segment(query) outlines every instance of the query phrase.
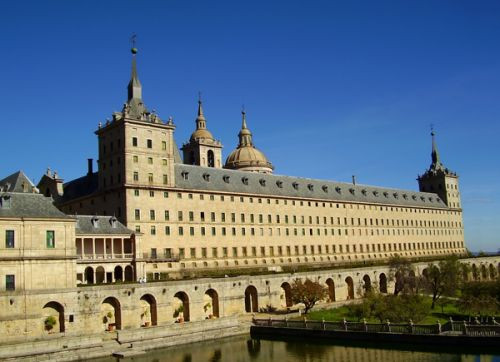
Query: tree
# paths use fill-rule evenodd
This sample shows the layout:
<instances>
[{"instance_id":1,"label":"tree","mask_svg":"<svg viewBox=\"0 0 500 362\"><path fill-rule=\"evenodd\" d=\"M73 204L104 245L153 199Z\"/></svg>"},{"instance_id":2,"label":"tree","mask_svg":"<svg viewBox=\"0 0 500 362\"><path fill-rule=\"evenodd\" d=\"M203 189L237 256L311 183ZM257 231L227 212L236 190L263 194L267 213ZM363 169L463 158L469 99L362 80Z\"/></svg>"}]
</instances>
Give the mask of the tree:
<instances>
[{"instance_id":1,"label":"tree","mask_svg":"<svg viewBox=\"0 0 500 362\"><path fill-rule=\"evenodd\" d=\"M305 308L304 314L307 314L310 309L314 307L317 302L326 298L327 294L327 288L320 284L321 283L311 281L310 279L306 279L303 283L301 279L296 279L291 286L291 298L294 304L303 303Z\"/></svg>"},{"instance_id":2,"label":"tree","mask_svg":"<svg viewBox=\"0 0 500 362\"><path fill-rule=\"evenodd\" d=\"M455 297L460 286L462 285L464 277L464 268L466 268L465 264L460 263L458 257L453 255L441 261L437 265L433 263L429 264L420 280L423 288L426 292L432 295L432 300L431 309L435 308L436 303L443 295L449 297Z\"/></svg>"},{"instance_id":3,"label":"tree","mask_svg":"<svg viewBox=\"0 0 500 362\"><path fill-rule=\"evenodd\" d=\"M394 294L397 295L400 293L406 294L413 293L417 292L417 281L415 277L414 267L411 262L407 259L397 254L395 256L390 258L389 263L389 269L390 267L389 276L390 281L395 280L395 287Z\"/></svg>"}]
</instances>

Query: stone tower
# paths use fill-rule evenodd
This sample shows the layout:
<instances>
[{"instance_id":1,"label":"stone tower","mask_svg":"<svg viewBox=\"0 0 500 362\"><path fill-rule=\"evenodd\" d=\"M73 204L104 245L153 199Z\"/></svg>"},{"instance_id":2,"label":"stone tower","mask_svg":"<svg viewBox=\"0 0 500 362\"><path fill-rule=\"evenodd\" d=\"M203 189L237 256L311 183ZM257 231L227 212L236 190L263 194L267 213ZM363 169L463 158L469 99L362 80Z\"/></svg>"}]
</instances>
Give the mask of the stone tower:
<instances>
[{"instance_id":1,"label":"stone tower","mask_svg":"<svg viewBox=\"0 0 500 362\"><path fill-rule=\"evenodd\" d=\"M182 147L184 163L194 165L209 167L222 168L222 156L221 152L223 147L220 141L214 139L213 135L211 133L206 127L206 120L203 111L201 96L198 102L198 112L196 120L196 129L192 134L188 143L185 143Z\"/></svg>"},{"instance_id":2,"label":"stone tower","mask_svg":"<svg viewBox=\"0 0 500 362\"><path fill-rule=\"evenodd\" d=\"M420 191L436 193L446 204L450 208L461 209L461 203L458 178L458 175L447 168L441 162L435 138L435 133L433 129L431 132L432 142L432 152L431 154L432 162L428 170L417 178Z\"/></svg>"}]
</instances>

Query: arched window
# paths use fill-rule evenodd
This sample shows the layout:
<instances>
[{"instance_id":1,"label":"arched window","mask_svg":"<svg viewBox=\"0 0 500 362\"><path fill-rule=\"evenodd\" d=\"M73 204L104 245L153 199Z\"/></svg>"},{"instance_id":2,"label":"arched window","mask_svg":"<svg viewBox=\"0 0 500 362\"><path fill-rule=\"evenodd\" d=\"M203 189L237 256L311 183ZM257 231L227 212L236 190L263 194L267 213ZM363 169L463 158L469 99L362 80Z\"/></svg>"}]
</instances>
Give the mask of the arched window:
<instances>
[{"instance_id":1,"label":"arched window","mask_svg":"<svg viewBox=\"0 0 500 362\"><path fill-rule=\"evenodd\" d=\"M211 150L210 149L207 153L208 167L215 167L214 152Z\"/></svg>"}]
</instances>

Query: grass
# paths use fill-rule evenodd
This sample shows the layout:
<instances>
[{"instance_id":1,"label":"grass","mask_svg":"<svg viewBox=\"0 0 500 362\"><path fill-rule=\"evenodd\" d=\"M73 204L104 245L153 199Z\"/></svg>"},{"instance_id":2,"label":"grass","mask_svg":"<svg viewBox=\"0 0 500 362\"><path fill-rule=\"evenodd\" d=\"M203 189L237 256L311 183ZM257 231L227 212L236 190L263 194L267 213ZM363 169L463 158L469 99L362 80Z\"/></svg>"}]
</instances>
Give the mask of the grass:
<instances>
[{"instance_id":1,"label":"grass","mask_svg":"<svg viewBox=\"0 0 500 362\"><path fill-rule=\"evenodd\" d=\"M421 320L418 324L434 324L438 321L443 324L449 321L450 315L455 321L462 320L468 320L469 316L468 314L463 314L454 302L450 302L449 304L445 304L443 307L436 305L434 310L429 309L429 312L425 318ZM355 322L359 321L352 316L351 315L348 306L341 306L341 307L330 309L311 311L307 314L307 319L312 320L339 321L343 321L344 317L348 321ZM378 319L368 317L367 322L372 323L381 323Z\"/></svg>"}]
</instances>

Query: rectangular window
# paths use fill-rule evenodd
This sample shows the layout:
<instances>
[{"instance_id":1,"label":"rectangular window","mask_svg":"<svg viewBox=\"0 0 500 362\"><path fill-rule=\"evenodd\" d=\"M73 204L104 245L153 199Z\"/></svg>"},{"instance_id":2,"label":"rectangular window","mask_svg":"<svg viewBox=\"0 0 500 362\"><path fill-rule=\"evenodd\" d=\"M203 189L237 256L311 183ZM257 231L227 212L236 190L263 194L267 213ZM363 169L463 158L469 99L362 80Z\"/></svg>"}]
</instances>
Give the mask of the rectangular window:
<instances>
[{"instance_id":1,"label":"rectangular window","mask_svg":"<svg viewBox=\"0 0 500 362\"><path fill-rule=\"evenodd\" d=\"M15 234L14 230L6 230L5 247L8 248L14 248L15 246Z\"/></svg>"},{"instance_id":2,"label":"rectangular window","mask_svg":"<svg viewBox=\"0 0 500 362\"><path fill-rule=\"evenodd\" d=\"M205 247L203 247L201 251L202 251L202 256L203 258L207 258L207 248Z\"/></svg>"},{"instance_id":3,"label":"rectangular window","mask_svg":"<svg viewBox=\"0 0 500 362\"><path fill-rule=\"evenodd\" d=\"M162 150L166 150L167 149L167 145L166 141L162 141Z\"/></svg>"},{"instance_id":4,"label":"rectangular window","mask_svg":"<svg viewBox=\"0 0 500 362\"><path fill-rule=\"evenodd\" d=\"M221 213L221 222L225 222L226 221L225 217L225 213Z\"/></svg>"},{"instance_id":5,"label":"rectangular window","mask_svg":"<svg viewBox=\"0 0 500 362\"><path fill-rule=\"evenodd\" d=\"M228 249L227 247L223 247L223 257L227 257L228 255Z\"/></svg>"},{"instance_id":6,"label":"rectangular window","mask_svg":"<svg viewBox=\"0 0 500 362\"><path fill-rule=\"evenodd\" d=\"M139 196L140 192L138 189L134 189L134 196Z\"/></svg>"},{"instance_id":7,"label":"rectangular window","mask_svg":"<svg viewBox=\"0 0 500 362\"><path fill-rule=\"evenodd\" d=\"M165 221L169 221L169 212L170 211L166 210L165 209L164 214Z\"/></svg>"},{"instance_id":8,"label":"rectangular window","mask_svg":"<svg viewBox=\"0 0 500 362\"><path fill-rule=\"evenodd\" d=\"M233 257L237 257L238 255L237 247L233 247L232 249Z\"/></svg>"},{"instance_id":9,"label":"rectangular window","mask_svg":"<svg viewBox=\"0 0 500 362\"><path fill-rule=\"evenodd\" d=\"M200 231L201 229L201 235L204 236L205 236L206 232L205 227L201 227Z\"/></svg>"},{"instance_id":10,"label":"rectangular window","mask_svg":"<svg viewBox=\"0 0 500 362\"><path fill-rule=\"evenodd\" d=\"M211 212L211 221L213 222L217 221L216 220L215 212Z\"/></svg>"},{"instance_id":11,"label":"rectangular window","mask_svg":"<svg viewBox=\"0 0 500 362\"><path fill-rule=\"evenodd\" d=\"M147 148L152 148L152 140L151 139L147 139Z\"/></svg>"},{"instance_id":12,"label":"rectangular window","mask_svg":"<svg viewBox=\"0 0 500 362\"><path fill-rule=\"evenodd\" d=\"M153 183L153 173L148 173L148 181L149 183Z\"/></svg>"},{"instance_id":13,"label":"rectangular window","mask_svg":"<svg viewBox=\"0 0 500 362\"><path fill-rule=\"evenodd\" d=\"M151 226L151 235L156 235L156 227L155 226Z\"/></svg>"},{"instance_id":14,"label":"rectangular window","mask_svg":"<svg viewBox=\"0 0 500 362\"><path fill-rule=\"evenodd\" d=\"M138 143L137 137L132 137L132 145L135 147L137 147Z\"/></svg>"},{"instance_id":15,"label":"rectangular window","mask_svg":"<svg viewBox=\"0 0 500 362\"><path fill-rule=\"evenodd\" d=\"M139 181L139 174L138 172L134 172L133 175L133 180L135 181Z\"/></svg>"},{"instance_id":16,"label":"rectangular window","mask_svg":"<svg viewBox=\"0 0 500 362\"><path fill-rule=\"evenodd\" d=\"M166 226L165 229L165 233L166 235L170 235L170 226Z\"/></svg>"},{"instance_id":17,"label":"rectangular window","mask_svg":"<svg viewBox=\"0 0 500 362\"><path fill-rule=\"evenodd\" d=\"M179 227L178 228L178 235L181 236L183 235L183 227L181 226Z\"/></svg>"},{"instance_id":18,"label":"rectangular window","mask_svg":"<svg viewBox=\"0 0 500 362\"><path fill-rule=\"evenodd\" d=\"M148 164L153 164L153 158L152 157L148 157Z\"/></svg>"},{"instance_id":19,"label":"rectangular window","mask_svg":"<svg viewBox=\"0 0 500 362\"><path fill-rule=\"evenodd\" d=\"M183 213L182 211L178 211L178 221L183 221Z\"/></svg>"},{"instance_id":20,"label":"rectangular window","mask_svg":"<svg viewBox=\"0 0 500 362\"><path fill-rule=\"evenodd\" d=\"M6 290L9 291L14 291L15 289L15 275L6 275Z\"/></svg>"},{"instance_id":21,"label":"rectangular window","mask_svg":"<svg viewBox=\"0 0 500 362\"><path fill-rule=\"evenodd\" d=\"M140 220L140 209L135 209L135 220Z\"/></svg>"},{"instance_id":22,"label":"rectangular window","mask_svg":"<svg viewBox=\"0 0 500 362\"><path fill-rule=\"evenodd\" d=\"M136 155L133 156L133 161L134 163L138 163L138 156Z\"/></svg>"},{"instance_id":23,"label":"rectangular window","mask_svg":"<svg viewBox=\"0 0 500 362\"><path fill-rule=\"evenodd\" d=\"M180 259L184 259L185 257L185 249L183 248L179 248L179 257Z\"/></svg>"},{"instance_id":24,"label":"rectangular window","mask_svg":"<svg viewBox=\"0 0 500 362\"><path fill-rule=\"evenodd\" d=\"M212 250L212 257L217 258L218 256L218 252L217 247L213 247Z\"/></svg>"},{"instance_id":25,"label":"rectangular window","mask_svg":"<svg viewBox=\"0 0 500 362\"><path fill-rule=\"evenodd\" d=\"M171 248L165 248L164 251L164 257L168 259L172 258L172 253Z\"/></svg>"},{"instance_id":26,"label":"rectangular window","mask_svg":"<svg viewBox=\"0 0 500 362\"><path fill-rule=\"evenodd\" d=\"M168 175L164 174L163 177L163 184L168 184Z\"/></svg>"},{"instance_id":27,"label":"rectangular window","mask_svg":"<svg viewBox=\"0 0 500 362\"><path fill-rule=\"evenodd\" d=\"M194 221L194 213L193 211L189 211L189 221L192 221L190 222Z\"/></svg>"},{"instance_id":28,"label":"rectangular window","mask_svg":"<svg viewBox=\"0 0 500 362\"><path fill-rule=\"evenodd\" d=\"M190 248L190 257L192 258L196 258L196 249L194 248Z\"/></svg>"},{"instance_id":29,"label":"rectangular window","mask_svg":"<svg viewBox=\"0 0 500 362\"><path fill-rule=\"evenodd\" d=\"M154 221L155 219L155 210L150 210L150 220Z\"/></svg>"},{"instance_id":30,"label":"rectangular window","mask_svg":"<svg viewBox=\"0 0 500 362\"><path fill-rule=\"evenodd\" d=\"M55 231L51 230L47 230L49 231L46 231L46 247L49 248L55 248Z\"/></svg>"}]
</instances>

